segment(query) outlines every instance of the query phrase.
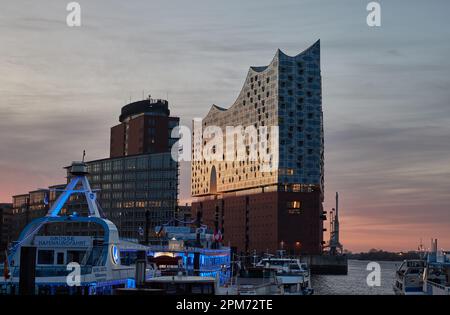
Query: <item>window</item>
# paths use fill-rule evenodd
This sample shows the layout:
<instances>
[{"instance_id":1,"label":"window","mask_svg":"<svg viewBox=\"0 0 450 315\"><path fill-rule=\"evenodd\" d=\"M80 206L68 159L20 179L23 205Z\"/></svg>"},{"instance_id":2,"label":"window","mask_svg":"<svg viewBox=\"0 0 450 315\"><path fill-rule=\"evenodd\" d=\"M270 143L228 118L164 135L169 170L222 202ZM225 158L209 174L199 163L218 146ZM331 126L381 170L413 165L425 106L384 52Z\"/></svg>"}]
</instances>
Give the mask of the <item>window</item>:
<instances>
[{"instance_id":1,"label":"window","mask_svg":"<svg viewBox=\"0 0 450 315\"><path fill-rule=\"evenodd\" d=\"M140 180L146 180L148 177L148 173L146 172L138 172L137 175L137 179Z\"/></svg>"},{"instance_id":2,"label":"window","mask_svg":"<svg viewBox=\"0 0 450 315\"><path fill-rule=\"evenodd\" d=\"M67 261L70 262L74 262L81 263L84 257L85 253L84 251L74 250L68 250L67 253Z\"/></svg>"},{"instance_id":3,"label":"window","mask_svg":"<svg viewBox=\"0 0 450 315\"><path fill-rule=\"evenodd\" d=\"M108 162L104 162L103 165L103 170L106 172L110 172L111 170L111 163L109 160Z\"/></svg>"},{"instance_id":4,"label":"window","mask_svg":"<svg viewBox=\"0 0 450 315\"><path fill-rule=\"evenodd\" d=\"M39 250L38 253L38 261L37 263L42 265L46 264L49 265L53 265L54 261L54 251L52 250Z\"/></svg>"},{"instance_id":5,"label":"window","mask_svg":"<svg viewBox=\"0 0 450 315\"><path fill-rule=\"evenodd\" d=\"M57 260L56 264L61 265L65 264L64 263L64 253L62 252L58 252L57 255Z\"/></svg>"},{"instance_id":6,"label":"window","mask_svg":"<svg viewBox=\"0 0 450 315\"><path fill-rule=\"evenodd\" d=\"M287 208L288 214L300 214L301 212L301 202L299 201L291 201L287 202Z\"/></svg>"},{"instance_id":7,"label":"window","mask_svg":"<svg viewBox=\"0 0 450 315\"><path fill-rule=\"evenodd\" d=\"M112 194L114 200L115 199L122 199L122 192L116 192Z\"/></svg>"},{"instance_id":8,"label":"window","mask_svg":"<svg viewBox=\"0 0 450 315\"><path fill-rule=\"evenodd\" d=\"M135 195L134 191L130 191L128 192L124 192L124 199L132 199L130 200L134 199Z\"/></svg>"},{"instance_id":9,"label":"window","mask_svg":"<svg viewBox=\"0 0 450 315\"><path fill-rule=\"evenodd\" d=\"M96 182L100 181L100 175L95 175L93 176L92 176L91 180L92 182Z\"/></svg>"},{"instance_id":10,"label":"window","mask_svg":"<svg viewBox=\"0 0 450 315\"><path fill-rule=\"evenodd\" d=\"M129 159L127 160L126 161L126 169L131 170L131 169L135 169L136 167L136 160L134 159Z\"/></svg>"},{"instance_id":11,"label":"window","mask_svg":"<svg viewBox=\"0 0 450 315\"><path fill-rule=\"evenodd\" d=\"M114 171L118 171L122 170L123 166L122 160L116 160L118 161L114 161L113 164L113 169Z\"/></svg>"},{"instance_id":12,"label":"window","mask_svg":"<svg viewBox=\"0 0 450 315\"><path fill-rule=\"evenodd\" d=\"M100 172L101 163L100 165L100 163L96 163L92 165L92 172L96 173Z\"/></svg>"}]
</instances>

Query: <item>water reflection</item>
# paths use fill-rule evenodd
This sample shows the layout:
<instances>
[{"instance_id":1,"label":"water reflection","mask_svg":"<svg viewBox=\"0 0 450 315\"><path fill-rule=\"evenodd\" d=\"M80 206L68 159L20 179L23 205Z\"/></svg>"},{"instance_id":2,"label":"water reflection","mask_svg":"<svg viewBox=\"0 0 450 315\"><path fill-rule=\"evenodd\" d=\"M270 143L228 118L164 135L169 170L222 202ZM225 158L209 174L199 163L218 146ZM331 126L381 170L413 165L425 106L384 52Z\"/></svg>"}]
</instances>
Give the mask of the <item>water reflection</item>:
<instances>
[{"instance_id":1,"label":"water reflection","mask_svg":"<svg viewBox=\"0 0 450 315\"><path fill-rule=\"evenodd\" d=\"M365 270L369 261L348 260L348 276L336 275L314 275L312 278L312 285L315 295L393 295L394 293L392 288L396 269L402 262L378 262L381 267L381 287L369 287L366 282L366 278L370 271Z\"/></svg>"}]
</instances>

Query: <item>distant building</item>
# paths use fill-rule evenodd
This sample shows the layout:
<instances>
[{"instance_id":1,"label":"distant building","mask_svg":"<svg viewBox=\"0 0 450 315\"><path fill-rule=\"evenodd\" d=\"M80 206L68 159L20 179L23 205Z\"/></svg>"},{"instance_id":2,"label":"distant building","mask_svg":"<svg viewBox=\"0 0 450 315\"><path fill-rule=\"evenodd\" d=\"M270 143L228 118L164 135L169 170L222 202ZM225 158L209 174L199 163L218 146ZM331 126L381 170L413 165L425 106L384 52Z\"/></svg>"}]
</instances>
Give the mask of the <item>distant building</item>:
<instances>
[{"instance_id":1,"label":"distant building","mask_svg":"<svg viewBox=\"0 0 450 315\"><path fill-rule=\"evenodd\" d=\"M10 241L15 241L19 236L22 230L28 223L37 218L45 216L53 203L52 197L54 193L49 189L41 189L33 191L26 194L17 195L13 196L12 210L10 222L11 228L9 237ZM60 185L54 186L50 188L59 187L63 190L65 186L60 187Z\"/></svg>"},{"instance_id":2,"label":"distant building","mask_svg":"<svg viewBox=\"0 0 450 315\"><path fill-rule=\"evenodd\" d=\"M192 206L186 203L185 205L178 205L176 215L177 220L180 222L188 222L192 220Z\"/></svg>"},{"instance_id":3,"label":"distant building","mask_svg":"<svg viewBox=\"0 0 450 315\"><path fill-rule=\"evenodd\" d=\"M97 198L104 215L118 226L120 237L144 240L145 218L146 210L150 211L150 226L152 231L155 226L163 224L174 218L177 204L178 188L178 163L172 159L171 154L167 153L144 154L91 161L87 162L89 174L88 178L93 190L98 189ZM81 194L71 198L68 208L70 213L77 212L81 215L86 211L85 197Z\"/></svg>"},{"instance_id":4,"label":"distant building","mask_svg":"<svg viewBox=\"0 0 450 315\"><path fill-rule=\"evenodd\" d=\"M152 99L149 97L148 99L130 103L122 108L119 120L121 123L111 128L110 149L110 157L119 157L131 155L159 153L170 152L172 145L178 140L171 137L171 133L174 127L178 126L179 122L179 117L170 117L170 111L168 107L168 101L160 99Z\"/></svg>"},{"instance_id":5,"label":"distant building","mask_svg":"<svg viewBox=\"0 0 450 315\"><path fill-rule=\"evenodd\" d=\"M269 133L265 135L258 131L258 143L264 135L268 140L267 153L277 151L270 156L270 163L279 160L278 167L270 171L263 171L263 164L260 154L256 162L249 159L250 146L247 138L244 143L245 160L235 160L211 161L204 159L192 162L192 179L191 184L192 196L196 198L192 205L193 213L201 212L205 224L218 227L223 230L225 240L242 252L286 250L295 253L319 254L322 250L323 240L323 230L324 156L323 123L320 62L320 44L318 40L314 45L298 55L291 57L278 50L270 64L263 67L251 67L239 96L230 108L226 109L213 105L202 122L202 130L210 126L219 126L222 130L225 140L223 152L226 152L226 126L252 126L256 128L278 126L280 130L278 140ZM194 138L192 151L194 159L198 149L198 144Z\"/></svg>"},{"instance_id":6,"label":"distant building","mask_svg":"<svg viewBox=\"0 0 450 315\"><path fill-rule=\"evenodd\" d=\"M121 124L111 128L111 157L87 162L89 174L88 178L93 189L97 189L97 200L105 216L117 225L121 237L141 240L145 239L144 231L146 218L145 213L149 210L149 221L150 232L156 226L161 225L173 219L176 215L178 192L178 181L179 173L178 162L172 159L171 147L178 139L171 136L172 129L178 125L179 117L169 117L168 101L164 100L155 100L149 99L136 102L127 105L122 108L120 119ZM50 186L48 189L32 191L27 194L13 196L13 205L9 241L16 240L24 227L32 220L39 217L45 216L52 205L65 188L66 184ZM69 215L75 212L83 216L88 212L84 194L71 195L67 208L61 209L61 215ZM86 232L86 228L91 232L96 233L96 227L67 224L63 232L62 227L56 226L48 230L48 234L66 233L68 235L78 235Z\"/></svg>"},{"instance_id":7,"label":"distant building","mask_svg":"<svg viewBox=\"0 0 450 315\"><path fill-rule=\"evenodd\" d=\"M0 263L5 257L5 251L8 247L9 242L10 244L11 227L12 205L13 204L5 203L0 203Z\"/></svg>"},{"instance_id":8,"label":"distant building","mask_svg":"<svg viewBox=\"0 0 450 315\"><path fill-rule=\"evenodd\" d=\"M30 194L28 193L26 194L22 194L13 196L13 205L12 214L13 216L11 222L11 231L10 240L16 240L24 226L33 218L38 216L30 213Z\"/></svg>"}]
</instances>

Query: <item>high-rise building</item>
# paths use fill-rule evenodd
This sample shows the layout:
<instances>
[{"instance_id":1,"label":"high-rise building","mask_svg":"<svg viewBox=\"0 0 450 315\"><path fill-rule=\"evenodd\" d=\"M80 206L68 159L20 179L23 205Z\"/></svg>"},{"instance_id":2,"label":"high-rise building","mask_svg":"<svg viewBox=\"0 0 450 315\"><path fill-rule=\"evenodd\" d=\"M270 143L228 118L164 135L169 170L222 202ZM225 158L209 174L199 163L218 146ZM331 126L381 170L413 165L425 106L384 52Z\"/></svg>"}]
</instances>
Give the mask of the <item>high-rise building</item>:
<instances>
[{"instance_id":1,"label":"high-rise building","mask_svg":"<svg viewBox=\"0 0 450 315\"><path fill-rule=\"evenodd\" d=\"M88 177L92 187L97 191L97 200L105 216L117 225L121 237L141 240L145 239L146 218L149 218L149 235L155 226L166 223L176 217L178 197L178 183L179 171L178 162L172 158L171 150L172 146L179 138L172 137L172 131L179 123L179 117L170 117L167 100L148 99L128 104L122 108L119 120L121 124L111 128L111 157L87 162L89 173ZM11 225L10 242L16 240L25 225L35 218L45 216L52 205L66 185L56 185L43 190L38 190L13 197L12 221ZM87 215L87 206L84 194L71 195L67 207L61 210L61 215L69 215L76 212L80 215ZM63 232L69 235L79 235L87 231L95 233L97 228L78 224L68 224L65 228L57 226L46 232L55 234Z\"/></svg>"},{"instance_id":2,"label":"high-rise building","mask_svg":"<svg viewBox=\"0 0 450 315\"><path fill-rule=\"evenodd\" d=\"M132 238L141 241L145 240L146 212L149 211L150 233L155 226L164 224L174 218L177 205L178 187L178 163L172 159L171 153L144 154L106 159L87 162L89 173L88 177L92 190L98 190L97 198L102 210L102 214L114 223L117 227L121 236L125 238ZM69 212L76 212L85 215L87 211L84 195L72 195L68 205Z\"/></svg>"},{"instance_id":3,"label":"high-rise building","mask_svg":"<svg viewBox=\"0 0 450 315\"><path fill-rule=\"evenodd\" d=\"M244 140L243 145L244 159L228 159L218 160L196 159L196 155L208 141L204 139L196 140L194 135L191 190L195 201L192 205L193 213L201 212L204 223L223 230L225 242L230 242L238 251L247 252L255 250L259 252L282 250L298 253L318 254L322 251L324 214L322 205L324 189L324 150L320 60L320 40L297 56L289 56L278 50L268 66L250 68L241 91L233 105L226 109L213 105L201 125L202 131L211 126L221 127L224 136L223 153L228 149L226 126L254 126L258 131L258 143L267 138L267 146L258 152L257 159L249 159L252 143L247 135ZM278 137L270 132L263 133L261 127L271 127L278 126ZM267 160L262 159L263 154L269 154L269 164L277 166L268 171L264 167Z\"/></svg>"},{"instance_id":4,"label":"high-rise building","mask_svg":"<svg viewBox=\"0 0 450 315\"><path fill-rule=\"evenodd\" d=\"M150 98L143 100L131 103L122 108L119 120L121 123L111 128L110 147L110 157L118 157L132 155L170 152L172 145L176 142L177 138L172 138L171 133L174 127L178 126L179 122L179 117L170 117L170 111L168 107L168 100L154 99Z\"/></svg>"}]
</instances>

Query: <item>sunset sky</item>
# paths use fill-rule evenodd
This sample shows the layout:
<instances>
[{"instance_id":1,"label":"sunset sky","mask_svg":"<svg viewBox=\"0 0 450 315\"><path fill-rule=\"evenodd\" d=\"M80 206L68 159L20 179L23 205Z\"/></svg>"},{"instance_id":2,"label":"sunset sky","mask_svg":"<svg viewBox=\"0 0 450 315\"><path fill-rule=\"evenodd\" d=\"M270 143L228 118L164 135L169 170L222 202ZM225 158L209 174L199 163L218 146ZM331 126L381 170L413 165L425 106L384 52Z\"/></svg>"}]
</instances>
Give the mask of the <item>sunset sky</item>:
<instances>
[{"instance_id":1,"label":"sunset sky","mask_svg":"<svg viewBox=\"0 0 450 315\"><path fill-rule=\"evenodd\" d=\"M371 1L355 0L339 1L295 0L289 1L239 0L215 1L185 0L143 1L79 0L82 10L82 27L69 28L66 24L66 0L16 1L0 2L0 176L0 202L11 202L11 196L66 181L62 167L74 160L79 160L85 148L88 160L107 157L109 153L109 128L117 123L121 107L131 100L135 101L149 94L156 98L169 98L172 115L181 117L183 124L190 126L192 118L205 116L212 103L228 108L237 96L250 66L268 65L278 48L293 56L320 39L325 139L325 209L333 208L335 190L340 192L342 241L346 249L357 251L379 248L390 250L416 249L421 238L427 247L431 237L438 238L442 247L450 250L450 21L450 0L414 1L380 1L382 10L381 27L371 28L366 23L366 5ZM181 174L181 201L189 200L190 169L184 163Z\"/></svg>"}]
</instances>

